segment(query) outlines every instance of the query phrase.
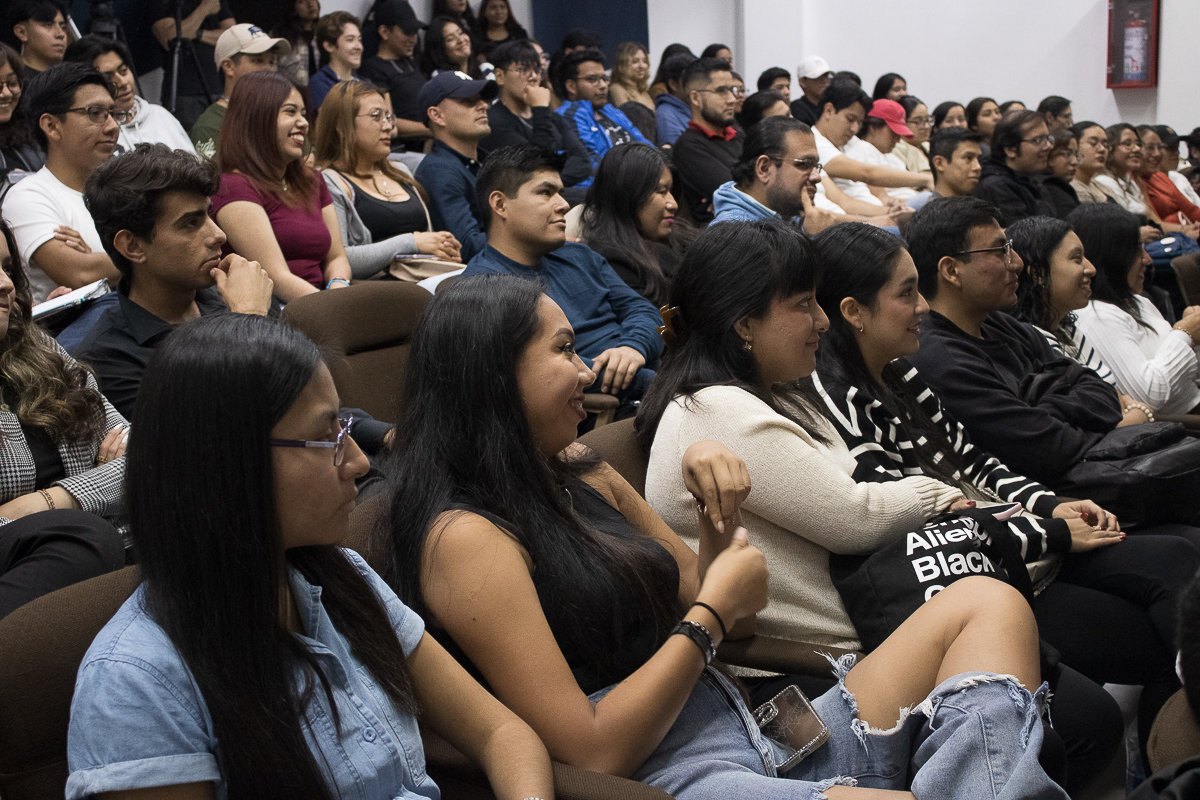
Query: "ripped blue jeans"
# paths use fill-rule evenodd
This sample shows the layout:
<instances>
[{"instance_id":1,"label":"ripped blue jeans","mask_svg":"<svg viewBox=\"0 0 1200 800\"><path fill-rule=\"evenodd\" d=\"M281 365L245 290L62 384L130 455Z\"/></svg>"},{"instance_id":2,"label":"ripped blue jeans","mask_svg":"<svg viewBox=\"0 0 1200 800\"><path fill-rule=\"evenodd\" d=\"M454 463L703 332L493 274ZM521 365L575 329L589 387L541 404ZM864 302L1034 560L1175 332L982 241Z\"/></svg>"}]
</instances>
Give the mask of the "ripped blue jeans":
<instances>
[{"instance_id":1,"label":"ripped blue jeans","mask_svg":"<svg viewBox=\"0 0 1200 800\"><path fill-rule=\"evenodd\" d=\"M683 710L661 744L631 777L665 790L679 800L823 800L825 790L834 785L912 791L918 800L1066 800L1068 794L1047 776L1037 761L1043 735L1040 718L1045 702L1045 684L1032 695L1011 677L979 672L958 675L942 683L915 709L903 711L897 725L886 731L872 730L858 718L856 701L843 682L853 663L853 655L833 665L838 684L812 703L832 732L828 742L786 773L779 774L774 765L784 759L777 745L762 736L735 687L720 673L710 668L702 674ZM595 703L610 689L591 695Z\"/></svg>"}]
</instances>

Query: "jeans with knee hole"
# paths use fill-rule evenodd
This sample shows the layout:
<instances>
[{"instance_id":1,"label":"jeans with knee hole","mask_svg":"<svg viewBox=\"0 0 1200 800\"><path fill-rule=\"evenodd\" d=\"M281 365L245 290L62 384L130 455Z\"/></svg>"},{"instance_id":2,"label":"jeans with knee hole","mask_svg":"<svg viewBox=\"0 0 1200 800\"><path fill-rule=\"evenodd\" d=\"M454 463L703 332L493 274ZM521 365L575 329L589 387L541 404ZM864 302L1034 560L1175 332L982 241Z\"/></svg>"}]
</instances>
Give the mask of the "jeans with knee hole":
<instances>
[{"instance_id":1,"label":"jeans with knee hole","mask_svg":"<svg viewBox=\"0 0 1200 800\"><path fill-rule=\"evenodd\" d=\"M941 684L917 709L903 711L897 724L888 731L874 731L858 719L855 697L844 686L844 676L853 665L853 656L834 665L839 684L812 703L832 733L829 741L782 776L774 766L784 757L778 746L762 736L735 687L715 669L705 670L665 739L631 777L667 791L680 800L727 800L742 797L758 800L819 800L831 785L898 790L911 787L921 800L1017 800L1064 800L1068 795L1047 777L1037 761L1043 733L1039 717L1045 701L1045 686L1032 695L1010 677L981 673L960 674ZM591 695L594 704L612 688Z\"/></svg>"}]
</instances>

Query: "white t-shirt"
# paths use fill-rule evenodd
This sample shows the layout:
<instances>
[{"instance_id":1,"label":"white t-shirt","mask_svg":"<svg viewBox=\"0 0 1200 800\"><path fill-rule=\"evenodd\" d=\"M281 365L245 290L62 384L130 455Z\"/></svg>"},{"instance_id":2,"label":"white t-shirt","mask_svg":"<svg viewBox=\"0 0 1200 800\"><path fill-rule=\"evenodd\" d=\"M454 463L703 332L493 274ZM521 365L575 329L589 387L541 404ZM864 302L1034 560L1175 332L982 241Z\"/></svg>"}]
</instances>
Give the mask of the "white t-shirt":
<instances>
[{"instance_id":1,"label":"white t-shirt","mask_svg":"<svg viewBox=\"0 0 1200 800\"><path fill-rule=\"evenodd\" d=\"M34 254L44 243L53 240L56 226L66 226L77 231L95 253L104 252L102 243L90 214L85 206L82 193L63 184L44 166L38 172L14 185L5 198L0 214L12 230L20 254L26 265L34 304L42 302L58 284L38 267Z\"/></svg>"},{"instance_id":2,"label":"white t-shirt","mask_svg":"<svg viewBox=\"0 0 1200 800\"><path fill-rule=\"evenodd\" d=\"M132 150L138 143L162 143L173 149L180 149L190 153L196 152L194 146L186 132L176 118L161 106L150 103L136 96L133 111L135 116L129 123L120 127L119 136L119 143L127 151Z\"/></svg>"},{"instance_id":3,"label":"white t-shirt","mask_svg":"<svg viewBox=\"0 0 1200 800\"><path fill-rule=\"evenodd\" d=\"M812 128L821 163L827 166L836 158L843 157L861 161L850 153L857 147L856 142L862 143L857 137L853 137L845 148L838 148L815 127ZM882 206L882 201L871 193L869 186L865 182L833 177L833 182L843 191L852 198L875 205Z\"/></svg>"},{"instance_id":4,"label":"white t-shirt","mask_svg":"<svg viewBox=\"0 0 1200 800\"><path fill-rule=\"evenodd\" d=\"M889 167L907 172L907 167L901 159L893 153L884 154L872 143L855 136L844 149L846 156L867 164ZM919 193L910 188L902 187L900 188L890 188L885 190L888 195L903 200L909 200Z\"/></svg>"}]
</instances>

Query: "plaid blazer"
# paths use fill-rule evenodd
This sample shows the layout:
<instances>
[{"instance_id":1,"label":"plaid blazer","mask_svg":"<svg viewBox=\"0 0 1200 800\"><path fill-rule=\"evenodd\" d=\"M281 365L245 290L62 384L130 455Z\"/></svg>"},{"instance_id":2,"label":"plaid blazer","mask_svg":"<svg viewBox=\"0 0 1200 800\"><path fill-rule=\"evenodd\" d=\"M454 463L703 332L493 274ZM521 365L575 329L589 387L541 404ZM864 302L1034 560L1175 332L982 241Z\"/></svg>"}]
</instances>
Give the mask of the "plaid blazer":
<instances>
[{"instance_id":1,"label":"plaid blazer","mask_svg":"<svg viewBox=\"0 0 1200 800\"><path fill-rule=\"evenodd\" d=\"M94 437L89 440L63 443L58 448L66 476L53 484L63 488L77 500L82 510L111 519L121 514L124 494L125 457L98 466L96 460L103 437L112 429L127 424L125 418L104 398L105 419ZM0 409L0 504L35 491L36 474L34 460L16 414L12 411ZM51 343L68 364L76 364L75 360L54 340L50 339ZM88 373L87 386L99 394L100 390L94 377ZM11 519L0 516L0 525L7 524Z\"/></svg>"}]
</instances>

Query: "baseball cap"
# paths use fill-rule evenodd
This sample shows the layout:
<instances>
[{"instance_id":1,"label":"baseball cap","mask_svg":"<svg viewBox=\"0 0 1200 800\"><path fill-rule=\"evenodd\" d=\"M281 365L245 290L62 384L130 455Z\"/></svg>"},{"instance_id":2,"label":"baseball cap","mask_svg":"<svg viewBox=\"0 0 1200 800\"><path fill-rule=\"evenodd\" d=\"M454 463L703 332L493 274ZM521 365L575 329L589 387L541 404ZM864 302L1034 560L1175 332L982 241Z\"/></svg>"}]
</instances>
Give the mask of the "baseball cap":
<instances>
[{"instance_id":1,"label":"baseball cap","mask_svg":"<svg viewBox=\"0 0 1200 800\"><path fill-rule=\"evenodd\" d=\"M809 56L802 60L797 67L797 77L800 78L812 79L819 78L827 74L831 74L833 71L827 61L819 56Z\"/></svg>"},{"instance_id":2,"label":"baseball cap","mask_svg":"<svg viewBox=\"0 0 1200 800\"><path fill-rule=\"evenodd\" d=\"M407 34L411 35L416 33L421 29L427 27L426 23L419 20L410 4L405 0L386 0L375 9L375 16L376 24L389 27L398 26Z\"/></svg>"},{"instance_id":3,"label":"baseball cap","mask_svg":"<svg viewBox=\"0 0 1200 800\"><path fill-rule=\"evenodd\" d=\"M291 51L290 43L281 38L273 38L255 24L243 23L230 27L221 34L216 44L214 58L216 64L219 68L222 61L238 54L256 54L274 50L280 55L288 55Z\"/></svg>"},{"instance_id":4,"label":"baseball cap","mask_svg":"<svg viewBox=\"0 0 1200 800\"><path fill-rule=\"evenodd\" d=\"M418 96L418 113L424 118L429 108L438 105L446 98L463 99L481 95L486 100L492 100L499 91L494 81L473 78L460 71L447 71L439 74L425 83L420 90Z\"/></svg>"},{"instance_id":5,"label":"baseball cap","mask_svg":"<svg viewBox=\"0 0 1200 800\"><path fill-rule=\"evenodd\" d=\"M913 132L906 124L906 115L903 108L898 102L888 99L880 99L874 101L871 111L866 115L884 120L892 131L902 136L914 136Z\"/></svg>"}]
</instances>

